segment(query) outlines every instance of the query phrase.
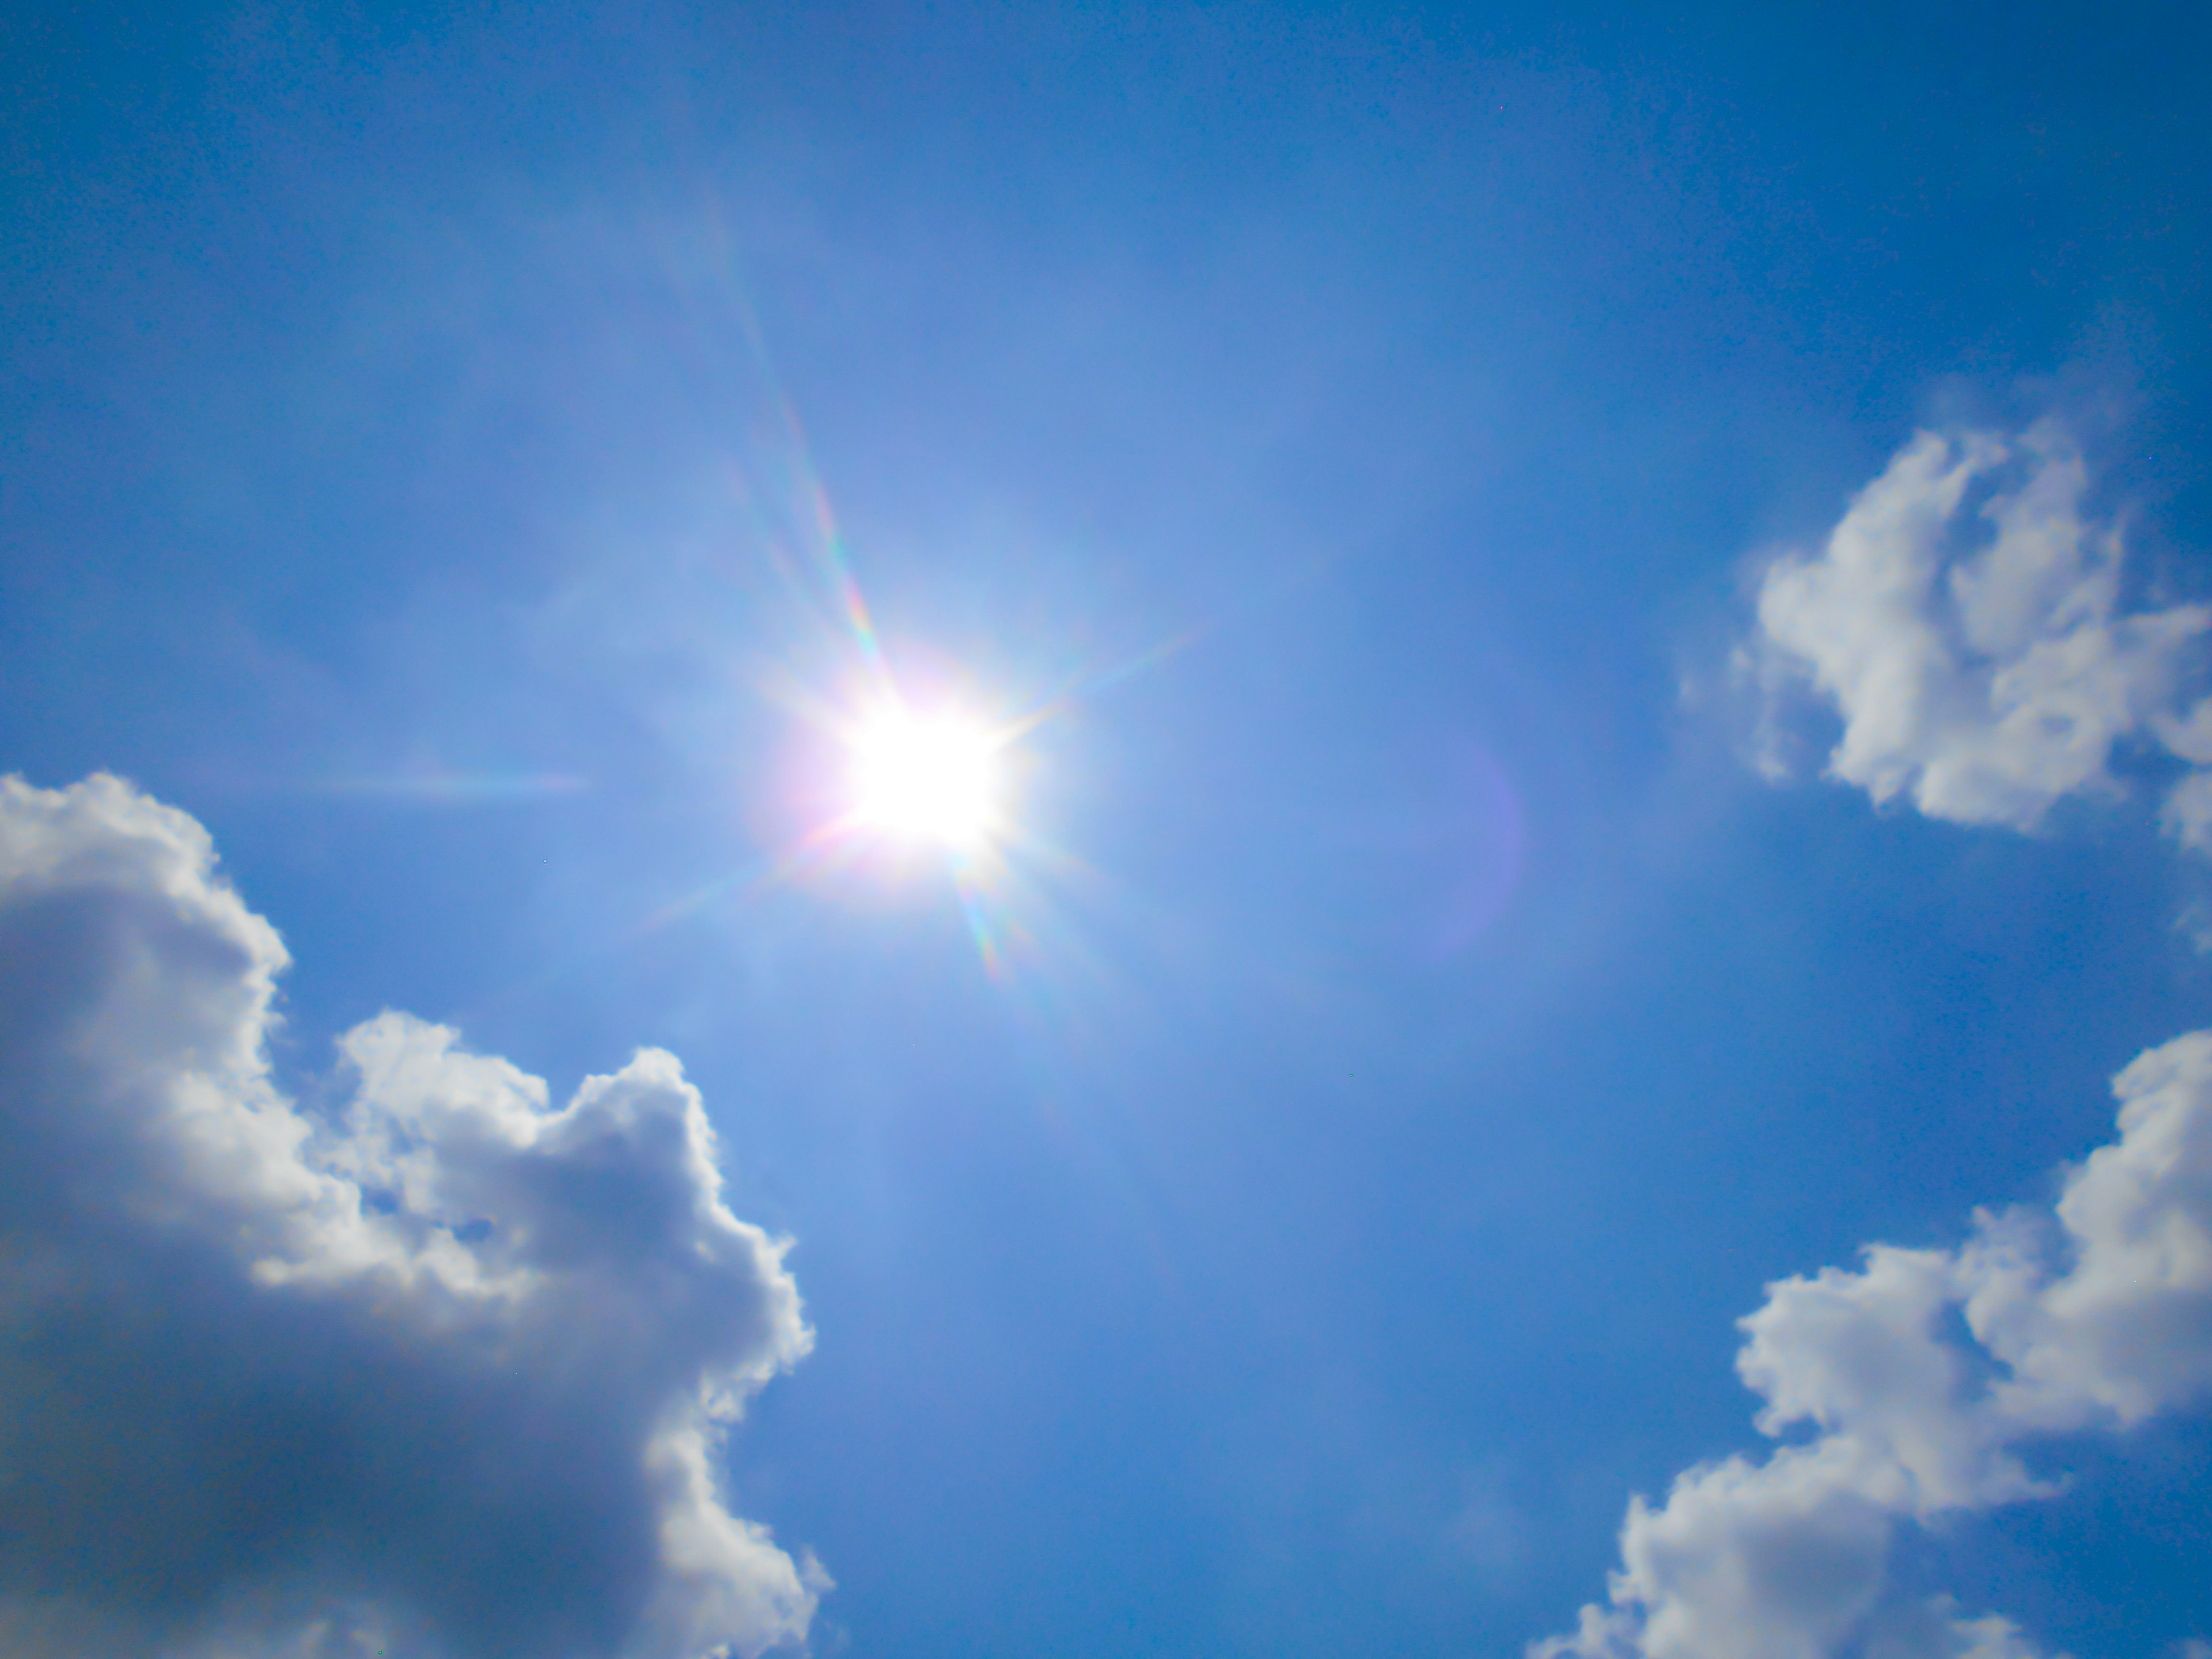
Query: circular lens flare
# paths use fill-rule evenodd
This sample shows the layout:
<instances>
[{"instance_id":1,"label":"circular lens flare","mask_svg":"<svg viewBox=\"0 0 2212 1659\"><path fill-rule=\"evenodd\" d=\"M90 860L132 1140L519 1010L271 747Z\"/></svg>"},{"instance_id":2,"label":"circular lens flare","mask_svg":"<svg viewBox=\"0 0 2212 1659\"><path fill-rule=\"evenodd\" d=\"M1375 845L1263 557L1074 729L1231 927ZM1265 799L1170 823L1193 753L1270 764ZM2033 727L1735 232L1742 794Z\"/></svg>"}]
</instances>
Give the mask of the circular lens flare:
<instances>
[{"instance_id":1,"label":"circular lens flare","mask_svg":"<svg viewBox=\"0 0 2212 1659\"><path fill-rule=\"evenodd\" d=\"M957 848L975 847L988 837L998 821L1000 741L992 732L951 714L922 717L900 708L881 714L861 728L854 739L853 790L855 818L861 824L902 839L933 840Z\"/></svg>"}]
</instances>

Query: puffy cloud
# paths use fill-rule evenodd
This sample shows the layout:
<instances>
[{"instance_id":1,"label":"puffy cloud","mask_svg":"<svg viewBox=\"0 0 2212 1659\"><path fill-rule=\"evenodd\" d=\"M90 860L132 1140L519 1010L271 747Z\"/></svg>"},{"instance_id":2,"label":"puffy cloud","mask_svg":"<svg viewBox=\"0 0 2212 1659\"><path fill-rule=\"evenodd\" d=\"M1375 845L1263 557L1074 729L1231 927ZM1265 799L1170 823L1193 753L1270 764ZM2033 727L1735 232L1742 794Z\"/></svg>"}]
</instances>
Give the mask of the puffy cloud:
<instances>
[{"instance_id":1,"label":"puffy cloud","mask_svg":"<svg viewBox=\"0 0 2212 1659\"><path fill-rule=\"evenodd\" d=\"M2197 1400L2212 1387L2212 1031L2178 1038L2139 1057L2116 1079L2121 1137L2095 1152L2069 1179L2056 1209L2074 1257L2069 1273L2039 1288L2035 1264L2015 1221L1986 1222L1965 1264L1968 1323L2015 1374L1998 1395L2006 1414L2027 1421L2103 1415L2124 1426Z\"/></svg>"},{"instance_id":2,"label":"puffy cloud","mask_svg":"<svg viewBox=\"0 0 2212 1659\"><path fill-rule=\"evenodd\" d=\"M2043 1659L2040 1652L2011 1621L1996 1614L1971 1619L1959 1617L1952 1597L1939 1596L1894 1612L1881 1621L1866 1644L1867 1659ZM2051 1659L2068 1659L2063 1654Z\"/></svg>"},{"instance_id":3,"label":"puffy cloud","mask_svg":"<svg viewBox=\"0 0 2212 1659\"><path fill-rule=\"evenodd\" d=\"M1774 690L1790 681L1809 685L1844 722L1827 769L1883 803L1903 794L1926 815L1955 822L2031 827L2067 795L2117 792L2110 760L2120 744L2160 745L2194 767L2212 766L2212 702L2182 714L2176 705L2202 660L2212 608L2196 605L2135 612L2122 610L2123 544L2117 527L2084 517L2088 469L2061 426L2046 421L2018 435L1919 434L1856 498L1818 552L1785 554L1765 568L1757 595L1757 630L1740 660ZM2169 799L2164 822L2184 843L2212 852L2212 773L2191 772Z\"/></svg>"},{"instance_id":4,"label":"puffy cloud","mask_svg":"<svg viewBox=\"0 0 2212 1659\"><path fill-rule=\"evenodd\" d=\"M266 1053L284 945L216 874L210 838L196 821L106 776L53 792L0 779L0 1647L27 1657L137 1650L204 1659L304 1659L391 1650L462 1658L704 1659L801 1642L826 1578L728 1509L719 1470L721 1438L750 1392L806 1352L811 1339L780 1243L727 1210L705 1109L673 1056L648 1049L554 1109L540 1080L461 1047L452 1030L389 1012L347 1034L332 1101L308 1111L277 1087Z\"/></svg>"},{"instance_id":5,"label":"puffy cloud","mask_svg":"<svg viewBox=\"0 0 2212 1659\"><path fill-rule=\"evenodd\" d=\"M1771 1437L1810 1427L1810 1439L1781 1447L1759 1463L1736 1456L1683 1473L1661 1506L1632 1500L1607 1607L1585 1607L1577 1632L1533 1645L1535 1659L1814 1659L1852 1648L1905 1659L2011 1659L2033 1652L2002 1618L1961 1619L1947 1604L1890 1605L1884 1567L1899 1523L2041 1496L2016 1449L2052 1432L2126 1426L2202 1400L2212 1389L2212 1032L2197 1032L2148 1051L2116 1078L2119 1135L2068 1174L2054 1210L1978 1214L1969 1240L1953 1251L1871 1246L1857 1270L1830 1269L1770 1285L1765 1305L1744 1320L1739 1374L1766 1401L1757 1425Z\"/></svg>"},{"instance_id":6,"label":"puffy cloud","mask_svg":"<svg viewBox=\"0 0 2212 1659\"><path fill-rule=\"evenodd\" d=\"M1848 1652L1875 1659L2034 1659L2034 1647L2002 1616L1963 1617L1948 1598L1912 1601L1887 1581L1899 1526L2048 1495L2023 1462L2023 1449L2053 1434L2127 1427L2212 1393L2212 1032L2197 1032L2146 1052L2116 1078L2118 1136L2069 1173L2052 1210L1976 1214L1971 1237L1955 1250L1869 1246L1859 1266L1778 1281L1742 1325L1738 1373L1765 1403L1756 1425L1784 1444L1759 1462L1739 1456L1686 1470L1661 1504L1631 1500L1607 1603L1583 1607L1574 1632L1532 1644L1531 1659L1810 1659ZM1791 680L1812 687L1844 722L1827 767L1832 776L1945 820L2031 829L2064 796L2118 791L2111 761L2123 745L2160 748L2185 768L2163 805L2163 826L2183 845L2212 854L2212 698L2183 707L2203 662L2212 606L2124 611L2120 536L2083 515L2088 472L2063 428L2046 422L2018 436L1919 434L1855 500L1820 550L1776 559L1759 586L1756 633L1741 659L1771 690Z\"/></svg>"}]
</instances>

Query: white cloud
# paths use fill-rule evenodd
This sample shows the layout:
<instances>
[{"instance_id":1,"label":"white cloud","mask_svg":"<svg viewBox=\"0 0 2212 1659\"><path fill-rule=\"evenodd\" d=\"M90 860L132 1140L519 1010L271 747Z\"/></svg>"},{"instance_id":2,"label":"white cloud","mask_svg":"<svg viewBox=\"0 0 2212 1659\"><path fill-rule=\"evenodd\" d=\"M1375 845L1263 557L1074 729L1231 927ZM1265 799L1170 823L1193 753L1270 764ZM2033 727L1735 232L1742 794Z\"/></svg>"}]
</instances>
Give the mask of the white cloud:
<instances>
[{"instance_id":1,"label":"white cloud","mask_svg":"<svg viewBox=\"0 0 2212 1659\"><path fill-rule=\"evenodd\" d=\"M2116 1078L2119 1135L2067 1175L2053 1212L1978 1212L1971 1238L1955 1251L1870 1246L1857 1270L1830 1269L1770 1285L1765 1305L1744 1320L1739 1374L1766 1402L1757 1425L1774 1437L1808 1425L1814 1435L1756 1463L1737 1456L1685 1472L1660 1507L1632 1501L1607 1607L1585 1607L1577 1632L1533 1646L1533 1656L1662 1659L1817 1659L1863 1639L1869 1651L1998 1658L2032 1652L2004 1620L1884 1604L1884 1564L1899 1523L2045 1495L2016 1456L2017 1449L2057 1431L2128 1426L2212 1393L2212 1032L2197 1032L2148 1051Z\"/></svg>"},{"instance_id":2,"label":"white cloud","mask_svg":"<svg viewBox=\"0 0 2212 1659\"><path fill-rule=\"evenodd\" d=\"M128 1650L213 1659L333 1659L384 1649L471 1659L562 1652L651 1659L747 1655L803 1639L826 1577L728 1510L719 1472L720 1439L748 1395L810 1346L783 1246L726 1209L705 1109L673 1056L647 1049L554 1109L541 1082L405 1014L385 1013L342 1040L348 1092L330 1112L307 1113L276 1087L265 1052L285 946L216 874L210 838L194 819L102 775L58 792L0 779L0 1645L27 1658Z\"/></svg>"},{"instance_id":3,"label":"white cloud","mask_svg":"<svg viewBox=\"0 0 2212 1659\"><path fill-rule=\"evenodd\" d=\"M2118 746L2160 744L2193 766L2212 765L2212 702L2183 714L2177 705L2203 662L2212 606L2122 610L2123 544L2118 527L2083 516L2088 469L2061 426L2046 421L2013 438L1986 432L1917 434L1856 497L1818 552L1786 554L1767 567L1758 590L1756 631L1739 659L1773 691L1791 682L1808 685L1844 722L1827 771L1883 803L1904 795L1929 817L2030 829L2063 797L2118 792L2110 762ZM2170 799L2164 822L2184 843L2212 852L2212 773L2191 773Z\"/></svg>"},{"instance_id":4,"label":"white cloud","mask_svg":"<svg viewBox=\"0 0 2212 1659\"><path fill-rule=\"evenodd\" d=\"M1949 1600L1903 1597L1887 1581L1891 1547L1900 1526L2050 1495L2023 1463L2023 1449L2057 1433L2124 1429L2212 1393L2212 1030L2182 1036L2141 1055L2116 1078L2118 1137L2068 1173L2053 1209L1977 1213L1968 1241L1952 1250L1869 1246L1859 1267L1777 1281L1743 1328L1738 1373L1765 1402L1756 1425L1771 1438L1803 1435L1758 1462L1738 1456L1685 1471L1660 1505L1631 1500L1607 1603L1583 1607L1576 1631L1531 1645L1532 1659L1807 1659L1852 1652L1874 1659L2035 1659L2036 1649L2002 1616L1963 1617ZM2212 854L2212 698L2183 707L2203 662L2212 606L2124 611L2119 533L2083 517L2087 469L2061 428L2046 422L2018 436L1920 434L1860 493L1820 551L1778 558L1762 576L1756 632L1740 659L1770 690L1808 684L1844 722L1827 769L1883 803L1901 796L1936 818L2031 829L2063 797L2119 792L2111 760L2122 745L2160 748L2186 768L2162 808L2164 828L2185 846Z\"/></svg>"}]
</instances>

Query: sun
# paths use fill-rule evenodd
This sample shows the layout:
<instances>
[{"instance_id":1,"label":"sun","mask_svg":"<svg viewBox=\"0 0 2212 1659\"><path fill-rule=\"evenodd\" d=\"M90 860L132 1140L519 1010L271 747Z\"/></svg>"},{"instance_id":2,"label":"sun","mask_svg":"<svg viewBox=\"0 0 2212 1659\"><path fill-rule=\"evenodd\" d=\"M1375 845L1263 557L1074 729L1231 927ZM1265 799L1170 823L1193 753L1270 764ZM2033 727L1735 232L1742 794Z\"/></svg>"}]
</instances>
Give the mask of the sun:
<instances>
[{"instance_id":1,"label":"sun","mask_svg":"<svg viewBox=\"0 0 2212 1659\"><path fill-rule=\"evenodd\" d=\"M988 840L1000 823L1001 737L956 711L922 714L902 707L883 710L864 723L853 736L851 781L854 819L859 825L901 840L933 842L957 851L975 849Z\"/></svg>"}]
</instances>

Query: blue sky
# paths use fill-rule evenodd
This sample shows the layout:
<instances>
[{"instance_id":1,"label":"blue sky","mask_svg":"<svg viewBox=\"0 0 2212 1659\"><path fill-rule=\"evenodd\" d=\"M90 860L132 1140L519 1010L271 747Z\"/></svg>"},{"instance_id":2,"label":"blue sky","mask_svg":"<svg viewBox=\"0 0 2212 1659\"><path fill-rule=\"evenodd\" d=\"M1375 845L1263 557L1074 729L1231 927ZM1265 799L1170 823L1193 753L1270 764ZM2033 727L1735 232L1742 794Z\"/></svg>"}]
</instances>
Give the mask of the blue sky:
<instances>
[{"instance_id":1,"label":"blue sky","mask_svg":"<svg viewBox=\"0 0 2212 1659\"><path fill-rule=\"evenodd\" d=\"M204 1298L30 1305L8 1334L18 1398L100 1401L68 1421L122 1461L343 1443L229 1507L83 1454L0 1500L0 1628L167 1653L695 1654L1504 1655L1580 1628L1564 1655L2179 1655L2212 1637L2212 1288L2186 1245L2212 1234L2212 1059L2176 1048L2118 1130L2112 1078L2208 1018L2208 664L2207 21L2191 7L1686 10L1235 8L172 9L131 22L36 9L10 25L0 286L0 771L14 773L8 1079L15 1255L146 1271L189 1224ZM1009 751L1021 840L986 900L1015 943L987 964L941 855L778 862L814 825L838 745L797 703L850 697L860 648L828 601L842 556L901 684L1045 720ZM161 1006L261 1054L220 1086L300 1129L319 1199L256 1279L224 1253L241 1186L139 1202L135 1141L34 1128L136 1094L114 1059L166 1030L105 941L139 930ZM562 1186L592 1279L484 1145L584 1160L545 1115L614 1073L628 1170L706 1229L679 1313L613 1187ZM640 1539L680 1419L721 1514L773 1532L689 1578ZM402 1471L451 1465L460 1446L487 1466L422 1508L514 1541L445 1563L389 1545ZM428 1079L419 1096L332 1046L391 1008L546 1084L486 1083L416 1025L374 1027ZM420 1297L489 1296L495 1267L550 1299L458 1334ZM445 1406L411 1419L335 1381L337 1354ZM272 1006L239 988L275 966L222 880L289 952ZM661 1121L722 1162L720 1193L642 1128ZM221 946L171 951L149 891ZM198 1077L209 1034L129 1075ZM742 1421L707 1412L705 1374L742 1378ZM135 1567L100 1560L127 1510Z\"/></svg>"}]
</instances>

